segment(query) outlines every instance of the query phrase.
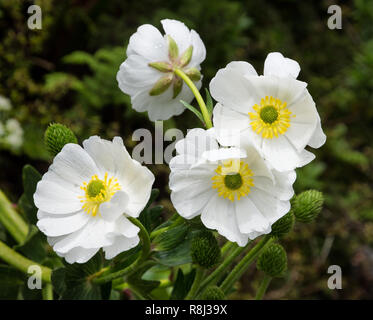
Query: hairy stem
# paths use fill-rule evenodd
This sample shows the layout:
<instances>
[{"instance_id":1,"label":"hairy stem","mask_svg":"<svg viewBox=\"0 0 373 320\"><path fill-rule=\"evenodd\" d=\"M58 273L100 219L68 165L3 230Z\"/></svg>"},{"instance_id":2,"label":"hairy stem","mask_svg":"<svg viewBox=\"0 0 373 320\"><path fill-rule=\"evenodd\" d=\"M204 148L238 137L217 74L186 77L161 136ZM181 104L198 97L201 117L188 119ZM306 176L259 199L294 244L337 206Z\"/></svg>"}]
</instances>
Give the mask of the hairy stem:
<instances>
[{"instance_id":1,"label":"hairy stem","mask_svg":"<svg viewBox=\"0 0 373 320\"><path fill-rule=\"evenodd\" d=\"M216 268L202 283L199 291L200 295L206 287L207 289L207 286L211 285L217 282L219 279L224 273L230 265L247 247L248 246L244 247L236 247L234 251L220 264L218 268Z\"/></svg>"},{"instance_id":2,"label":"hairy stem","mask_svg":"<svg viewBox=\"0 0 373 320\"><path fill-rule=\"evenodd\" d=\"M270 235L266 235L263 239L256 244L245 256L235 267L226 279L222 282L221 288L226 295L234 284L243 274L250 265L256 258L259 254L267 245L273 241L273 239Z\"/></svg>"},{"instance_id":3,"label":"hairy stem","mask_svg":"<svg viewBox=\"0 0 373 320\"><path fill-rule=\"evenodd\" d=\"M265 275L263 279L262 280L257 292L255 299L257 300L261 300L263 297L272 279L272 277Z\"/></svg>"},{"instance_id":4,"label":"hairy stem","mask_svg":"<svg viewBox=\"0 0 373 320\"><path fill-rule=\"evenodd\" d=\"M28 234L29 228L27 224L15 210L10 202L2 191L0 191L0 222L6 229L12 237L16 240L19 245L24 242Z\"/></svg>"},{"instance_id":5,"label":"hairy stem","mask_svg":"<svg viewBox=\"0 0 373 320\"><path fill-rule=\"evenodd\" d=\"M191 288L185 299L186 300L192 300L195 296L200 286L204 273L204 269L200 267L197 267L196 272L196 274Z\"/></svg>"},{"instance_id":6,"label":"hairy stem","mask_svg":"<svg viewBox=\"0 0 373 320\"><path fill-rule=\"evenodd\" d=\"M30 266L38 266L41 270L41 280L46 281L44 282L51 283L51 274L52 270L26 258L7 246L7 245L0 241L0 259L19 270L26 274L27 274Z\"/></svg>"}]
</instances>

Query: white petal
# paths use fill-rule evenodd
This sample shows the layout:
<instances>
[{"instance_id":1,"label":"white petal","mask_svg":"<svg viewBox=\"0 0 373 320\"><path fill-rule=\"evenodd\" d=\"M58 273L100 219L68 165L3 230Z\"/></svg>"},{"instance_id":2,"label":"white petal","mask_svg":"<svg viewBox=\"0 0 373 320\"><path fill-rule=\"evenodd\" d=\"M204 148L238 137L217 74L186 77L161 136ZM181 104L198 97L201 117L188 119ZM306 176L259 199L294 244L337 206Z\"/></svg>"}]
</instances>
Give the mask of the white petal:
<instances>
[{"instance_id":1,"label":"white petal","mask_svg":"<svg viewBox=\"0 0 373 320\"><path fill-rule=\"evenodd\" d=\"M205 151L209 150L218 149L219 146L213 133L214 131L197 128L195 129L189 130L185 138L177 142L175 146L177 153L182 154L187 154L192 156L196 158L200 158Z\"/></svg>"},{"instance_id":2,"label":"white petal","mask_svg":"<svg viewBox=\"0 0 373 320\"><path fill-rule=\"evenodd\" d=\"M107 202L102 203L100 206L100 211L101 215L105 220L110 221L114 221L124 213L129 202L129 198L127 194L123 191L122 192L121 190L116 192L112 198Z\"/></svg>"},{"instance_id":3,"label":"white petal","mask_svg":"<svg viewBox=\"0 0 373 320\"><path fill-rule=\"evenodd\" d=\"M171 172L169 185L171 190L171 200L178 213L185 218L191 219L200 214L202 210L210 199L212 195L217 192L212 187L212 181L211 179L214 174L214 169L216 166L203 165L190 170Z\"/></svg>"},{"instance_id":4,"label":"white petal","mask_svg":"<svg viewBox=\"0 0 373 320\"><path fill-rule=\"evenodd\" d=\"M205 46L200 37L198 33L193 30L191 30L191 37L193 49L193 52L191 60L189 64L190 67L196 67L200 65L205 59L206 55L206 50Z\"/></svg>"},{"instance_id":5,"label":"white petal","mask_svg":"<svg viewBox=\"0 0 373 320\"><path fill-rule=\"evenodd\" d=\"M71 250L67 253L64 255L62 255L68 263L72 264L75 263L85 263L89 260L97 253L99 249L98 248L88 249L78 247Z\"/></svg>"},{"instance_id":6,"label":"white petal","mask_svg":"<svg viewBox=\"0 0 373 320\"><path fill-rule=\"evenodd\" d=\"M92 159L88 154L82 147L77 144L66 144L58 155L55 157L52 164L48 170L53 172L62 178L80 187L84 181L88 182L93 175L97 174L98 169Z\"/></svg>"},{"instance_id":7,"label":"white petal","mask_svg":"<svg viewBox=\"0 0 373 320\"><path fill-rule=\"evenodd\" d=\"M128 57L121 65L116 77L120 88L123 92L128 94L132 96L133 95L144 90L150 91L150 90L162 75L160 72L148 66L149 61L142 56L136 54Z\"/></svg>"},{"instance_id":8,"label":"white petal","mask_svg":"<svg viewBox=\"0 0 373 320\"><path fill-rule=\"evenodd\" d=\"M240 198L242 199L234 202L236 215L239 228L241 233L250 235L254 233L257 236L265 233L270 225L270 223L267 219L258 209L254 204L248 196ZM252 240L254 238L249 238Z\"/></svg>"},{"instance_id":9,"label":"white petal","mask_svg":"<svg viewBox=\"0 0 373 320\"><path fill-rule=\"evenodd\" d=\"M247 135L248 135L248 130L252 130L250 126L250 120L249 116L238 112L228 107L223 106L218 103L215 107L213 111L213 121L216 133L217 138L220 144L224 146L231 146L229 145L240 146L241 144L241 137Z\"/></svg>"},{"instance_id":10,"label":"white petal","mask_svg":"<svg viewBox=\"0 0 373 320\"><path fill-rule=\"evenodd\" d=\"M43 179L38 182L35 194L34 195L34 200L35 206L43 211L50 213L59 214L63 214L72 213L80 210L82 206L78 194L71 190L66 189L58 184L47 181L43 181Z\"/></svg>"},{"instance_id":11,"label":"white petal","mask_svg":"<svg viewBox=\"0 0 373 320\"><path fill-rule=\"evenodd\" d=\"M168 58L168 47L167 43L162 35L156 27L146 24L139 27L136 32L130 37L129 44L127 50L127 57L135 53L144 57L151 62L158 61L166 61Z\"/></svg>"},{"instance_id":12,"label":"white petal","mask_svg":"<svg viewBox=\"0 0 373 320\"><path fill-rule=\"evenodd\" d=\"M268 193L281 200L287 200L291 199L294 194L294 189L293 191L292 185L295 181L296 175L295 171L279 172L273 169L273 173L275 182L268 178L262 177L258 177L254 176L254 183L255 187L263 191Z\"/></svg>"},{"instance_id":13,"label":"white petal","mask_svg":"<svg viewBox=\"0 0 373 320\"><path fill-rule=\"evenodd\" d=\"M318 121L314 132L311 138L308 143L312 148L318 148L322 146L326 141L326 136L323 131L321 127L321 124L320 117L318 117Z\"/></svg>"},{"instance_id":14,"label":"white petal","mask_svg":"<svg viewBox=\"0 0 373 320\"><path fill-rule=\"evenodd\" d=\"M105 258L108 260L112 259L119 254L125 251L127 251L137 246L140 240L138 236L136 236L132 238L128 238L120 236L116 237L113 244L109 246L104 247L103 249L105 253Z\"/></svg>"},{"instance_id":15,"label":"white petal","mask_svg":"<svg viewBox=\"0 0 373 320\"><path fill-rule=\"evenodd\" d=\"M120 217L119 217L115 223L116 225L115 233L128 238L132 238L136 236L139 233L140 229L126 218L127 217L122 216Z\"/></svg>"},{"instance_id":16,"label":"white petal","mask_svg":"<svg viewBox=\"0 0 373 320\"><path fill-rule=\"evenodd\" d=\"M165 20L161 20L162 25L164 30L166 34L171 36L174 39L178 46L179 50L179 54L181 54L190 46L192 42L191 39L191 35L189 30L185 25L185 24L179 21L175 20L167 19L163 19Z\"/></svg>"},{"instance_id":17,"label":"white petal","mask_svg":"<svg viewBox=\"0 0 373 320\"><path fill-rule=\"evenodd\" d=\"M215 162L227 160L232 159L237 159L246 158L247 156L246 152L244 149L240 149L235 147L231 147L227 148L223 148L205 151L201 157L211 162Z\"/></svg>"},{"instance_id":18,"label":"white petal","mask_svg":"<svg viewBox=\"0 0 373 320\"><path fill-rule=\"evenodd\" d=\"M284 57L281 53L277 52L273 52L268 54L264 64L264 70L263 74L266 76L271 76L271 75L279 77L286 77L290 76L294 78L298 77L300 70L299 63L294 60Z\"/></svg>"},{"instance_id":19,"label":"white petal","mask_svg":"<svg viewBox=\"0 0 373 320\"><path fill-rule=\"evenodd\" d=\"M286 137L282 135L278 137L271 139L264 139L263 146L263 153L266 159L276 170L281 171L289 171L301 166L303 161L300 153L298 153L292 145L286 138Z\"/></svg>"},{"instance_id":20,"label":"white petal","mask_svg":"<svg viewBox=\"0 0 373 320\"><path fill-rule=\"evenodd\" d=\"M85 226L88 222L91 216L82 211L66 216L60 217L60 215L54 215L50 217L41 218L37 223L37 227L46 235L52 237L60 236L68 234L79 230Z\"/></svg>"},{"instance_id":21,"label":"white petal","mask_svg":"<svg viewBox=\"0 0 373 320\"><path fill-rule=\"evenodd\" d=\"M99 248L113 244L113 238L106 235L112 233L115 228L115 223L107 222L103 219L98 217L93 217L86 225L85 227L79 230L64 237L59 241L53 247L55 251L61 254L65 254L72 249L78 247L82 247L88 249Z\"/></svg>"},{"instance_id":22,"label":"white petal","mask_svg":"<svg viewBox=\"0 0 373 320\"><path fill-rule=\"evenodd\" d=\"M226 107L230 107L236 111L246 114L251 110L250 108L260 99L257 95L250 81L247 80L246 76L242 76L242 72L234 68L223 68L225 69L220 69L210 83L210 91L213 98Z\"/></svg>"},{"instance_id":23,"label":"white petal","mask_svg":"<svg viewBox=\"0 0 373 320\"><path fill-rule=\"evenodd\" d=\"M233 61L229 63L228 63L226 67L226 69L231 69L235 71L237 75L246 76L244 75L251 76L256 76L258 75L255 69L250 63L243 61Z\"/></svg>"},{"instance_id":24,"label":"white petal","mask_svg":"<svg viewBox=\"0 0 373 320\"><path fill-rule=\"evenodd\" d=\"M275 198L274 196L254 187L252 187L250 194L250 198L254 205L269 222L271 224L272 224L284 215L290 210L290 201L281 201Z\"/></svg>"},{"instance_id":25,"label":"white petal","mask_svg":"<svg viewBox=\"0 0 373 320\"><path fill-rule=\"evenodd\" d=\"M234 205L230 200L219 197L217 192L210 200L203 210L201 216L201 220L206 227L212 229L216 229L218 233L225 237L230 241L235 242L240 246L244 246L248 243L248 238L240 232L237 221L235 213L235 209Z\"/></svg>"}]
</instances>

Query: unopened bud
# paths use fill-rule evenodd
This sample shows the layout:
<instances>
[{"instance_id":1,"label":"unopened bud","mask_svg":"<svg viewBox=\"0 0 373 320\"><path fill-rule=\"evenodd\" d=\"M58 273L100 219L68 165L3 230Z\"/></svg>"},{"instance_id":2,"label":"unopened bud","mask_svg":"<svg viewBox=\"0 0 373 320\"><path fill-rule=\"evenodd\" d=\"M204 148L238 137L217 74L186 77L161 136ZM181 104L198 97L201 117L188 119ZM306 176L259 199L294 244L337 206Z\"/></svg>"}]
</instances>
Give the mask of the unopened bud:
<instances>
[{"instance_id":1,"label":"unopened bud","mask_svg":"<svg viewBox=\"0 0 373 320\"><path fill-rule=\"evenodd\" d=\"M272 226L272 235L279 237L279 238L282 237L291 231L293 227L295 219L293 214L291 210L287 213L287 214L275 222Z\"/></svg>"},{"instance_id":2,"label":"unopened bud","mask_svg":"<svg viewBox=\"0 0 373 320\"><path fill-rule=\"evenodd\" d=\"M265 250L258 258L257 265L258 270L260 270L264 272L268 275L272 277L280 277L284 274L287 269L287 257L286 252L282 246L278 244L270 244Z\"/></svg>"},{"instance_id":3,"label":"unopened bud","mask_svg":"<svg viewBox=\"0 0 373 320\"><path fill-rule=\"evenodd\" d=\"M308 190L296 196L294 200L292 200L292 209L297 220L301 222L308 223L314 220L318 215L321 212L324 201L324 198L322 193L316 190Z\"/></svg>"},{"instance_id":4,"label":"unopened bud","mask_svg":"<svg viewBox=\"0 0 373 320\"><path fill-rule=\"evenodd\" d=\"M225 295L223 291L219 287L215 286L210 286L212 287L208 287L202 295L201 298L203 300L225 300Z\"/></svg>"},{"instance_id":5,"label":"unopened bud","mask_svg":"<svg viewBox=\"0 0 373 320\"><path fill-rule=\"evenodd\" d=\"M217 264L221 257L221 252L217 241L215 237L212 232L208 231L203 231L198 235L194 237L191 243L191 254L193 262L205 268L209 268Z\"/></svg>"},{"instance_id":6,"label":"unopened bud","mask_svg":"<svg viewBox=\"0 0 373 320\"><path fill-rule=\"evenodd\" d=\"M46 130L44 136L44 142L47 149L50 154L54 156L58 154L61 151L65 144L70 143L77 143L77 139L73 132L67 127L59 123L55 123L50 125Z\"/></svg>"}]
</instances>

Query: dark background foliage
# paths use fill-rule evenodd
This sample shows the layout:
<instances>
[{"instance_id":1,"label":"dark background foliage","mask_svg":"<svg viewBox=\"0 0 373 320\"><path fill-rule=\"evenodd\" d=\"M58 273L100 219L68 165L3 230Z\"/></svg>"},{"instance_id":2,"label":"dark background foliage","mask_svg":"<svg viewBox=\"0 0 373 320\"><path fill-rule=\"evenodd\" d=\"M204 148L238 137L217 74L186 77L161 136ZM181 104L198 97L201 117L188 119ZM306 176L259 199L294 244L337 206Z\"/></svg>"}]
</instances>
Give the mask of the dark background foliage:
<instances>
[{"instance_id":1,"label":"dark background foliage","mask_svg":"<svg viewBox=\"0 0 373 320\"><path fill-rule=\"evenodd\" d=\"M43 132L50 122L60 122L71 127L81 141L93 134L108 138L121 134L130 151L136 143L132 138L132 132L138 128L155 129L145 114L136 113L130 107L129 99L118 88L115 78L119 65L125 58L125 47L131 34L143 23L149 23L159 27L162 18L174 18L182 21L199 33L207 48L207 58L202 66L206 88L217 70L233 60L247 60L261 73L267 52L278 51L300 62L302 70L299 78L307 82L320 113L324 130L328 138L326 145L315 151L317 159L308 166L297 171L296 192L314 188L324 191L327 205L315 223L308 225L299 224L283 243L288 253L289 272L285 278L274 281L266 298L323 299L373 299L373 196L372 187L373 63L373 2L369 0L336 1L331 0L309 1L285 0L264 1L194 0L144 0L140 1L106 0L27 1L13 0L0 0L0 94L10 99L13 106L11 116L21 122L24 132L24 142L21 151L0 150L0 187L14 203L22 193L22 167L29 162L41 172L46 172L50 159L42 143ZM174 212L169 200L168 177L169 170L166 165L152 165L151 169L156 176L156 185L162 193L158 202L165 206L164 217ZM235 298L240 299L250 298L255 294L258 278L252 276L255 270L249 270L242 280ZM185 130L201 125L191 112L186 111L183 115L164 122L164 129L175 127ZM40 5L43 11L43 30L28 30L27 25L27 7L34 3ZM343 15L343 29L331 31L327 26L327 7L333 4L341 5ZM341 266L343 274L343 290L331 290L327 288L328 266L335 264Z\"/></svg>"}]
</instances>

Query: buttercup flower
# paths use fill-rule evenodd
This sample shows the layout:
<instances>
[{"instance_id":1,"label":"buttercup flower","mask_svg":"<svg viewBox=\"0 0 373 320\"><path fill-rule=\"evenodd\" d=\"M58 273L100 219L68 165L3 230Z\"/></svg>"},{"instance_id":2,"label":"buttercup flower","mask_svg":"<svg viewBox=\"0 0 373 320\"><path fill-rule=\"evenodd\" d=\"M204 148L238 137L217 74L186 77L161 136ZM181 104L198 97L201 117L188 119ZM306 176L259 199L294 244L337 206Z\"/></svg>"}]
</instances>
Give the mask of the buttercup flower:
<instances>
[{"instance_id":1,"label":"buttercup flower","mask_svg":"<svg viewBox=\"0 0 373 320\"><path fill-rule=\"evenodd\" d=\"M307 89L307 84L296 79L300 70L299 64L295 61L284 57L278 52L268 54L265 63L263 76L258 76L254 68L247 62L231 62L224 69L220 69L209 85L212 96L219 102L214 109L213 118L219 142L226 146L232 145L237 146L241 144L252 144L274 168L280 171L291 170L305 165L314 159L314 155L304 149L308 145L317 149L325 143L326 137L321 128L320 119L313 100Z\"/></svg>"},{"instance_id":2,"label":"buttercup flower","mask_svg":"<svg viewBox=\"0 0 373 320\"><path fill-rule=\"evenodd\" d=\"M162 35L154 26L147 24L140 26L135 34L131 36L127 50L127 59L123 62L117 75L117 79L120 89L125 93L130 95L133 108L140 112L148 111L149 118L153 121L168 119L174 115L180 115L186 108L179 101L183 100L189 103L193 100L193 93L173 71L174 67L181 69L195 82L198 90L201 86L200 64L204 61L206 54L205 46L199 36L194 30L190 30L181 22L174 20L166 19L161 22L166 35Z\"/></svg>"},{"instance_id":3,"label":"buttercup flower","mask_svg":"<svg viewBox=\"0 0 373 320\"><path fill-rule=\"evenodd\" d=\"M215 137L214 130L192 129L184 139L175 144L178 155L171 160L170 165L171 171L170 178L171 200L178 213L186 219L191 219L201 214L202 223L208 228L215 229L229 240L237 243L241 246L247 245L248 239L253 239L260 235L271 232L271 225L287 213L290 209L290 199L293 195L292 185L296 177L295 171L279 172L270 167L253 147L248 146L244 149L220 147Z\"/></svg>"},{"instance_id":4,"label":"buttercup flower","mask_svg":"<svg viewBox=\"0 0 373 320\"><path fill-rule=\"evenodd\" d=\"M139 228L131 223L127 218L132 216L137 218L149 199L154 178L153 174L146 168L130 157L120 137L116 137L111 141L102 139L97 136L93 136L83 142L83 148L76 144L66 144L54 160L48 171L38 184L34 197L34 202L38 209L38 228L48 236L48 241L58 255L65 258L68 263L84 263L96 254L99 249L103 248L106 259L111 259L120 253L136 246L139 242L138 232Z\"/></svg>"}]
</instances>

